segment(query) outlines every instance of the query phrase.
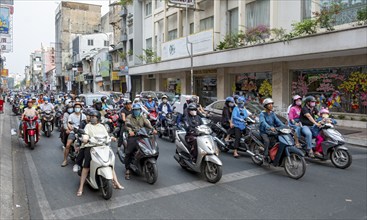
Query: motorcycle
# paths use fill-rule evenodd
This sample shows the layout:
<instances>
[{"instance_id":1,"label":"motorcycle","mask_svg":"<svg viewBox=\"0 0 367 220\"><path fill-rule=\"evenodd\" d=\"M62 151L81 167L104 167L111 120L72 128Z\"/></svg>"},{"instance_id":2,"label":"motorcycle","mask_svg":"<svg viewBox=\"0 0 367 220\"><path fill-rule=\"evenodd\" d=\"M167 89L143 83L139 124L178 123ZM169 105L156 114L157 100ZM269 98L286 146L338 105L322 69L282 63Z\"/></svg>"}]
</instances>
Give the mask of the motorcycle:
<instances>
[{"instance_id":1,"label":"motorcycle","mask_svg":"<svg viewBox=\"0 0 367 220\"><path fill-rule=\"evenodd\" d=\"M159 138L166 137L170 138L169 139L172 143L175 142L175 132L177 129L176 122L177 124L177 115L174 113L167 113L165 116L165 121L166 127L164 127L162 123L158 123L157 128Z\"/></svg>"},{"instance_id":2,"label":"motorcycle","mask_svg":"<svg viewBox=\"0 0 367 220\"><path fill-rule=\"evenodd\" d=\"M106 115L104 117L103 123L108 133L112 133L117 126L118 124L119 116L117 112L117 110L107 110Z\"/></svg>"},{"instance_id":3,"label":"motorcycle","mask_svg":"<svg viewBox=\"0 0 367 220\"><path fill-rule=\"evenodd\" d=\"M179 164L182 168L194 171L194 172L201 173L205 176L206 180L211 183L216 183L221 179L222 175L222 163L218 156L219 156L219 150L211 134L212 132L211 128L206 125L200 125L195 128L195 131L197 143L197 156L195 163L193 160L190 152L191 146L185 141L186 131L182 130L177 130L175 135L176 151L174 158Z\"/></svg>"},{"instance_id":4,"label":"motorcycle","mask_svg":"<svg viewBox=\"0 0 367 220\"><path fill-rule=\"evenodd\" d=\"M142 128L136 132L138 146L136 151L134 154L131 164L131 168L133 172L139 175L145 175L146 181L150 184L154 184L158 178L158 174L157 161L159 154L159 149L156 141L154 136L144 128ZM123 149L118 149L117 153L121 162L125 165L125 158L126 156L123 150L127 148L127 135L128 134L124 133Z\"/></svg>"},{"instance_id":5,"label":"motorcycle","mask_svg":"<svg viewBox=\"0 0 367 220\"><path fill-rule=\"evenodd\" d=\"M53 112L49 110L42 112L42 129L46 136L49 138L54 128L54 119Z\"/></svg>"},{"instance_id":6,"label":"motorcycle","mask_svg":"<svg viewBox=\"0 0 367 220\"><path fill-rule=\"evenodd\" d=\"M88 175L86 179L87 183L94 189L101 190L102 196L105 200L109 200L112 196L113 188L113 182L112 184L113 176L113 170L115 166L115 157L113 152L110 147L111 139L109 136L99 136L89 137L89 135L87 139L89 144L93 145L90 150L91 155L90 170ZM77 175L81 176L81 170L79 170ZM84 134L81 129L79 133Z\"/></svg>"},{"instance_id":7,"label":"motorcycle","mask_svg":"<svg viewBox=\"0 0 367 220\"><path fill-rule=\"evenodd\" d=\"M158 114L156 110L151 110L153 111L150 111L148 115L148 119L153 127L155 127L157 123L158 119Z\"/></svg>"},{"instance_id":8,"label":"motorcycle","mask_svg":"<svg viewBox=\"0 0 367 220\"><path fill-rule=\"evenodd\" d=\"M320 160L325 161L330 159L333 165L338 168L343 169L348 168L352 163L352 155L348 152L348 148L344 146L345 141L341 133L340 134L331 123L327 123L320 126L322 137L323 135L324 140L321 144L322 148L322 153L323 157L319 157L315 156L314 160ZM304 137L300 137L300 142L302 146L302 150L306 155L307 149L307 145Z\"/></svg>"},{"instance_id":9,"label":"motorcycle","mask_svg":"<svg viewBox=\"0 0 367 220\"><path fill-rule=\"evenodd\" d=\"M62 110L57 107L55 107L55 113L56 111L54 122L55 126L59 129L57 130L60 131L62 127L63 121L63 114Z\"/></svg>"},{"instance_id":10,"label":"motorcycle","mask_svg":"<svg viewBox=\"0 0 367 220\"><path fill-rule=\"evenodd\" d=\"M38 125L37 123L38 117L36 116L33 117L25 116L23 120L23 138L25 142L29 147L29 148L33 150L35 146L35 144L39 141L38 132Z\"/></svg>"},{"instance_id":11,"label":"motorcycle","mask_svg":"<svg viewBox=\"0 0 367 220\"><path fill-rule=\"evenodd\" d=\"M12 112L16 115L20 115L21 114L20 111L20 106L18 102L14 102L16 103L13 103L12 108Z\"/></svg>"},{"instance_id":12,"label":"motorcycle","mask_svg":"<svg viewBox=\"0 0 367 220\"><path fill-rule=\"evenodd\" d=\"M303 152L295 147L295 143L291 133L292 132L290 128L286 126L281 126L283 127L276 128L276 132L274 132L275 143L270 143L269 155L270 157L270 164L276 167L280 166L284 167L285 171L289 177L295 179L299 179L305 175L306 169L306 164ZM250 145L250 150L256 155L251 157L252 161L257 165L261 166L264 161L264 146L262 142L262 139L258 130L251 130L249 135L253 141L252 141Z\"/></svg>"}]
</instances>

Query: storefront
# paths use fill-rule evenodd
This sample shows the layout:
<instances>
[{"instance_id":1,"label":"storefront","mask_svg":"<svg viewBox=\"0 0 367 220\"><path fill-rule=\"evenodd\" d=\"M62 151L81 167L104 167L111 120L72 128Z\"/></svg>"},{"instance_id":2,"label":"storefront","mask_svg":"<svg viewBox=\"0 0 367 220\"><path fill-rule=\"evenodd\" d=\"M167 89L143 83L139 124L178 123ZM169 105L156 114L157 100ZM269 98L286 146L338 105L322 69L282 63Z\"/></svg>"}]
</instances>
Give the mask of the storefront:
<instances>
[{"instance_id":1,"label":"storefront","mask_svg":"<svg viewBox=\"0 0 367 220\"><path fill-rule=\"evenodd\" d=\"M235 76L235 82L233 86L232 87L232 92L237 95L244 96L247 98L245 99L252 100L261 101L263 98L272 97L272 76L271 72L257 72L253 73L248 73L240 74Z\"/></svg>"},{"instance_id":2,"label":"storefront","mask_svg":"<svg viewBox=\"0 0 367 220\"><path fill-rule=\"evenodd\" d=\"M367 114L367 66L353 66L351 67L345 67L325 68L311 69L293 70L292 94L298 94L302 96L312 95L316 97L317 101L318 107L327 107L332 111L354 113Z\"/></svg>"}]
</instances>

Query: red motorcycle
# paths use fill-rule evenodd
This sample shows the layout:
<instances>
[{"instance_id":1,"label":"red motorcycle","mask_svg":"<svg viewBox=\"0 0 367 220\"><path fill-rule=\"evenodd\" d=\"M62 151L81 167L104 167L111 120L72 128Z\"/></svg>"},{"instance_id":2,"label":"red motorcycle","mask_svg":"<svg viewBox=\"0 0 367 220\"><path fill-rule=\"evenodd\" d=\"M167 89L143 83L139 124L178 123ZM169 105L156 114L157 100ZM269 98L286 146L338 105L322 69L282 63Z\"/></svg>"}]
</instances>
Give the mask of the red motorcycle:
<instances>
[{"instance_id":1,"label":"red motorcycle","mask_svg":"<svg viewBox=\"0 0 367 220\"><path fill-rule=\"evenodd\" d=\"M118 121L119 117L118 112L117 110L107 110L106 115L104 117L108 120L104 120L104 124L108 132L108 133L112 133L117 126L118 125Z\"/></svg>"},{"instance_id":2,"label":"red motorcycle","mask_svg":"<svg viewBox=\"0 0 367 220\"><path fill-rule=\"evenodd\" d=\"M154 110L156 109L152 110L149 112L148 119L153 127L155 127L157 123L159 114L158 114L156 110Z\"/></svg>"},{"instance_id":3,"label":"red motorcycle","mask_svg":"<svg viewBox=\"0 0 367 220\"><path fill-rule=\"evenodd\" d=\"M38 121L37 123L38 118L37 116L29 117L30 116L25 116L23 120L23 138L26 144L33 150L35 146L35 145L39 140L39 138L38 133L39 135L38 126Z\"/></svg>"}]
</instances>

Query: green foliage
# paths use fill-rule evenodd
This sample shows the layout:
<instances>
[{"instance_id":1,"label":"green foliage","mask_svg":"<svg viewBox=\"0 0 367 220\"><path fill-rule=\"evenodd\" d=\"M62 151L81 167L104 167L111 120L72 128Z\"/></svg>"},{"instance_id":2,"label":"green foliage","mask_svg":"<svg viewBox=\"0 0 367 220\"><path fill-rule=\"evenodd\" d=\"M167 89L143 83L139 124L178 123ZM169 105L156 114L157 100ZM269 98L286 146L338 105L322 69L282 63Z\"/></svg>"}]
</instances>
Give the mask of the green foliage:
<instances>
[{"instance_id":1,"label":"green foliage","mask_svg":"<svg viewBox=\"0 0 367 220\"><path fill-rule=\"evenodd\" d=\"M270 32L273 36L275 40L282 40L286 34L286 30L283 28L274 28L270 30Z\"/></svg>"},{"instance_id":2,"label":"green foliage","mask_svg":"<svg viewBox=\"0 0 367 220\"><path fill-rule=\"evenodd\" d=\"M300 22L294 23L292 24L293 28L293 35L296 36L300 36L314 34L316 33L317 24L316 20L310 19L306 19Z\"/></svg>"},{"instance_id":3,"label":"green foliage","mask_svg":"<svg viewBox=\"0 0 367 220\"><path fill-rule=\"evenodd\" d=\"M246 42L250 44L265 42L265 39L270 37L270 28L264 25L259 25L255 27L247 30L244 36L245 43Z\"/></svg>"},{"instance_id":4,"label":"green foliage","mask_svg":"<svg viewBox=\"0 0 367 220\"><path fill-rule=\"evenodd\" d=\"M128 55L133 55L133 50L129 50L128 53Z\"/></svg>"},{"instance_id":5,"label":"green foliage","mask_svg":"<svg viewBox=\"0 0 367 220\"><path fill-rule=\"evenodd\" d=\"M224 39L217 45L217 49L219 50L223 50L231 48L236 48L238 47L240 42L240 37L239 39L240 34L227 34Z\"/></svg>"},{"instance_id":6,"label":"green foliage","mask_svg":"<svg viewBox=\"0 0 367 220\"><path fill-rule=\"evenodd\" d=\"M365 7L364 8L359 10L358 12L357 10L357 19L359 22L363 22L365 25L367 22L367 6Z\"/></svg>"},{"instance_id":7,"label":"green foliage","mask_svg":"<svg viewBox=\"0 0 367 220\"><path fill-rule=\"evenodd\" d=\"M155 52L151 49L143 49L144 54L137 56L137 57L143 61L145 61L147 63L157 63L161 61L161 57L158 57L156 53L157 52Z\"/></svg>"},{"instance_id":8,"label":"green foliage","mask_svg":"<svg viewBox=\"0 0 367 220\"><path fill-rule=\"evenodd\" d=\"M341 120L345 119L345 115L338 115L338 119L342 119Z\"/></svg>"},{"instance_id":9,"label":"green foliage","mask_svg":"<svg viewBox=\"0 0 367 220\"><path fill-rule=\"evenodd\" d=\"M340 13L341 9L342 11L343 3L337 3L333 2L330 6L322 6L320 12L314 12L315 18L318 25L320 25L321 28L325 28L329 31L330 31L334 30L335 20L335 16Z\"/></svg>"},{"instance_id":10,"label":"green foliage","mask_svg":"<svg viewBox=\"0 0 367 220\"><path fill-rule=\"evenodd\" d=\"M361 118L360 121L366 122L367 120L367 118Z\"/></svg>"},{"instance_id":11,"label":"green foliage","mask_svg":"<svg viewBox=\"0 0 367 220\"><path fill-rule=\"evenodd\" d=\"M128 55L124 52L118 51L118 54L121 59L121 60L125 60L127 56Z\"/></svg>"},{"instance_id":12,"label":"green foliage","mask_svg":"<svg viewBox=\"0 0 367 220\"><path fill-rule=\"evenodd\" d=\"M120 0L120 4L124 6L128 5L132 5L133 4L133 0Z\"/></svg>"}]
</instances>

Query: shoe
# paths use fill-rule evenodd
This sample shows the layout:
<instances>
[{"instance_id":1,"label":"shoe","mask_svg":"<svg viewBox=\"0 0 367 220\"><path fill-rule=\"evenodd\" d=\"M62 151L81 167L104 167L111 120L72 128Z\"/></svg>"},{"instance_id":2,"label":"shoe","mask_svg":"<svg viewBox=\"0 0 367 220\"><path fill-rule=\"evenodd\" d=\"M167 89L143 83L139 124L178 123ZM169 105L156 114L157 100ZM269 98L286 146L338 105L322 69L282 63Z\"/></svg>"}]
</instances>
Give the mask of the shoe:
<instances>
[{"instance_id":1,"label":"shoe","mask_svg":"<svg viewBox=\"0 0 367 220\"><path fill-rule=\"evenodd\" d=\"M125 178L126 180L130 180L130 172L128 169L125 173Z\"/></svg>"},{"instance_id":2,"label":"shoe","mask_svg":"<svg viewBox=\"0 0 367 220\"><path fill-rule=\"evenodd\" d=\"M82 196L83 192L82 191L78 191L76 195L79 197Z\"/></svg>"},{"instance_id":3,"label":"shoe","mask_svg":"<svg viewBox=\"0 0 367 220\"><path fill-rule=\"evenodd\" d=\"M311 158L315 158L314 154L312 150L311 150L308 152L308 156Z\"/></svg>"},{"instance_id":4,"label":"shoe","mask_svg":"<svg viewBox=\"0 0 367 220\"><path fill-rule=\"evenodd\" d=\"M61 167L64 167L68 165L68 162L67 161L63 161L63 164L62 162Z\"/></svg>"},{"instance_id":5,"label":"shoe","mask_svg":"<svg viewBox=\"0 0 367 220\"><path fill-rule=\"evenodd\" d=\"M76 173L78 172L80 168L78 164L75 164L73 167L73 172Z\"/></svg>"},{"instance_id":6,"label":"shoe","mask_svg":"<svg viewBox=\"0 0 367 220\"><path fill-rule=\"evenodd\" d=\"M233 157L237 159L238 157L239 159L239 155L238 154L234 154Z\"/></svg>"},{"instance_id":7,"label":"shoe","mask_svg":"<svg viewBox=\"0 0 367 220\"><path fill-rule=\"evenodd\" d=\"M321 153L317 152L316 153L315 151L314 156L319 158L323 158L323 155Z\"/></svg>"}]
</instances>

